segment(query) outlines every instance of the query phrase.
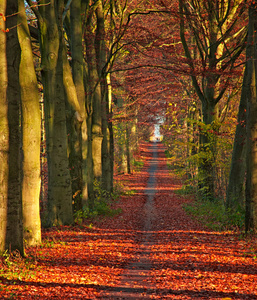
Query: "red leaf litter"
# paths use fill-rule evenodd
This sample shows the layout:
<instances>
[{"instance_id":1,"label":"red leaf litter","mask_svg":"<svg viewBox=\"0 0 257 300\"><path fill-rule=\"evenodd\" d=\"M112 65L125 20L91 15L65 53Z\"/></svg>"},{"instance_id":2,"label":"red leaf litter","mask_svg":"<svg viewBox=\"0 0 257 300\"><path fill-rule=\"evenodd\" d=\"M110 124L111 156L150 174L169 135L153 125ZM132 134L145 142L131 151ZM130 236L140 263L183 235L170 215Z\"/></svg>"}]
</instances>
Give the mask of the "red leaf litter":
<instances>
[{"instance_id":1,"label":"red leaf litter","mask_svg":"<svg viewBox=\"0 0 257 300\"><path fill-rule=\"evenodd\" d=\"M163 145L158 142L158 168L155 174L156 178L156 191L153 204L154 217L151 224L151 231L145 232L145 219L148 212L145 206L147 199L145 192L149 176L148 170L152 155L151 148L153 143L143 143L141 147L141 157L145 163L141 171L128 175L116 175L116 180L122 182L127 191L131 191L114 204L115 208L122 208L122 213L113 217L102 217L96 221L78 226L66 226L50 229L43 229L43 245L26 249L27 259L22 259L7 257L1 259L0 299L224 299L257 299L257 261L256 257L257 243L256 238L241 238L239 233L231 232L215 232L205 228L186 214L182 208L183 204L193 200L177 195L174 191L181 188L181 180L171 175L167 169Z\"/></svg>"}]
</instances>

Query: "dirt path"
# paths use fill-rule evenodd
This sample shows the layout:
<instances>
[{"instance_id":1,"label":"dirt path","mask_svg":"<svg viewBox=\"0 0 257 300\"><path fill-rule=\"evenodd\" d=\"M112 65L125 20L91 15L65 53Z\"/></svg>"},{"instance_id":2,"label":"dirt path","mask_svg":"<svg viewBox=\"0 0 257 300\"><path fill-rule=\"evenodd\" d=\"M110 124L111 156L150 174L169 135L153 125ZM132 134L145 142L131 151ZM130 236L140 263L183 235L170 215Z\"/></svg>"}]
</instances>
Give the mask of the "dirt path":
<instances>
[{"instance_id":1,"label":"dirt path","mask_svg":"<svg viewBox=\"0 0 257 300\"><path fill-rule=\"evenodd\" d=\"M156 174L158 167L158 145L155 143L149 147L152 156L149 162L149 167L148 171L149 176L146 188L144 192L146 196L146 201L142 212L143 220L143 229L138 234L140 235L138 249L134 260L127 267L122 275L121 281L118 287L115 288L102 294L102 299L149 299L149 295L155 288L150 279L151 277L151 271L153 267L150 256L151 254L151 250L154 244L153 238L154 230L153 224L155 223L156 215L154 204L154 199L156 192Z\"/></svg>"},{"instance_id":2,"label":"dirt path","mask_svg":"<svg viewBox=\"0 0 257 300\"><path fill-rule=\"evenodd\" d=\"M247 241L240 240L236 234L231 232L214 232L205 229L198 223L185 214L181 205L191 200L177 195L175 191L181 188L181 180L171 177L168 170L164 153L164 147L160 144L154 144L148 149L153 153L148 171L149 175L148 183L145 189L147 197L144 207L144 226L138 234L142 236L134 260L125 269L120 281L115 287L102 294L104 299L221 299L225 300L234 299L257 299L257 262L249 254Z\"/></svg>"},{"instance_id":3,"label":"dirt path","mask_svg":"<svg viewBox=\"0 0 257 300\"><path fill-rule=\"evenodd\" d=\"M61 300L90 299L192 299L196 300L209 299L221 300L238 299L257 299L257 244L256 239L249 240L241 238L239 234L232 232L214 232L205 228L185 214L182 205L192 200L187 197L179 196L175 191L181 188L181 181L168 172L163 144L141 144L141 157L146 162L142 170L131 175L118 175L130 194L123 196L119 202L115 204L115 208L122 208L122 213L112 217L107 217L79 226L72 227L66 226L43 230L43 245L26 249L27 259L23 260L7 258L0 263L0 299L38 299L43 300L56 299Z\"/></svg>"}]
</instances>

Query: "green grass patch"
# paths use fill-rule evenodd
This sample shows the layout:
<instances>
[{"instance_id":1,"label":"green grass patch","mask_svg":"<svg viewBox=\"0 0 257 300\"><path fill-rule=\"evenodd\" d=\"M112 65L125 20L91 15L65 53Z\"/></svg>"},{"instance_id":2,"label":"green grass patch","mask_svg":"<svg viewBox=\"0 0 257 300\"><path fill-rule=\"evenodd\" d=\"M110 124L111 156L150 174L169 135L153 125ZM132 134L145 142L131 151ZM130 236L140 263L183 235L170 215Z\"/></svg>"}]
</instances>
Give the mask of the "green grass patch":
<instances>
[{"instance_id":1,"label":"green grass patch","mask_svg":"<svg viewBox=\"0 0 257 300\"><path fill-rule=\"evenodd\" d=\"M140 172L144 165L144 161L134 160L133 161L134 170L137 172Z\"/></svg>"},{"instance_id":2,"label":"green grass patch","mask_svg":"<svg viewBox=\"0 0 257 300\"><path fill-rule=\"evenodd\" d=\"M174 191L175 194L184 195L182 196L187 195L195 194L196 192L196 190L194 186L189 184L187 185L183 185L181 189L177 190Z\"/></svg>"},{"instance_id":3,"label":"green grass patch","mask_svg":"<svg viewBox=\"0 0 257 300\"><path fill-rule=\"evenodd\" d=\"M189 215L193 216L205 226L211 229L216 231L231 230L243 230L244 224L244 212L241 208L234 212L226 211L223 202L218 200L212 201L204 200L206 201L195 200L194 202L184 205L184 209Z\"/></svg>"},{"instance_id":4,"label":"green grass patch","mask_svg":"<svg viewBox=\"0 0 257 300\"><path fill-rule=\"evenodd\" d=\"M121 185L117 186L115 186L114 191L110 193L101 188L101 186L99 182L95 181L94 184L94 193L95 197L94 200L94 204L92 208L90 208L87 206L82 209L77 211L74 215L74 219L75 223L81 225L85 219L93 219L97 217L98 216L107 216L112 217L121 213L122 212L121 208L113 208L113 204L119 200L120 196L124 193L123 189Z\"/></svg>"}]
</instances>

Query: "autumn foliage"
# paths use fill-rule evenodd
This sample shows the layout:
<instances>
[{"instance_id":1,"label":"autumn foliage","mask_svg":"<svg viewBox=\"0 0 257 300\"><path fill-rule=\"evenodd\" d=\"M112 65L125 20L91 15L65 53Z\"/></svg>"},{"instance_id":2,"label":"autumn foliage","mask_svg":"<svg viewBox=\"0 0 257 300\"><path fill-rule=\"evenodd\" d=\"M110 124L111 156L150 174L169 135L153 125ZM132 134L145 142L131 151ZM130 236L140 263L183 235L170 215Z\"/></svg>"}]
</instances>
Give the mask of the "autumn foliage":
<instances>
[{"instance_id":1,"label":"autumn foliage","mask_svg":"<svg viewBox=\"0 0 257 300\"><path fill-rule=\"evenodd\" d=\"M27 257L24 261L18 257L5 255L1 261L1 299L110 299L114 299L134 297L134 299L257 299L257 277L256 270L257 266L256 255L257 243L256 239L243 238L239 233L230 231L216 232L206 228L186 214L182 208L184 204L192 202L192 198L188 196L180 196L177 192L181 187L181 180L167 170L164 148L160 143L158 147L158 169L155 175L157 179L153 207L155 214L151 232L144 232L144 223L148 213L145 209L149 165L152 157L151 149L153 144L144 143L140 148L140 159L144 161L144 168L132 175L120 175L116 177L117 181L125 186L126 194L115 204L116 208L122 208L122 213L114 217L102 217L73 227L64 226L43 231L43 242L41 246L26 248Z\"/></svg>"}]
</instances>

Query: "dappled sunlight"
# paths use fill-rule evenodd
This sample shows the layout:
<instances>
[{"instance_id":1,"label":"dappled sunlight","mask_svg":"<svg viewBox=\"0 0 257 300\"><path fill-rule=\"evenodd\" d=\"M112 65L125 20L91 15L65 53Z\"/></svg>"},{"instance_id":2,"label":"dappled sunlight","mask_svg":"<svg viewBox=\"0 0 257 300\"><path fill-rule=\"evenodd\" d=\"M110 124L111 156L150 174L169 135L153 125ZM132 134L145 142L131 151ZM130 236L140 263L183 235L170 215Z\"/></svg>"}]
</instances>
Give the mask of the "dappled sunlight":
<instances>
[{"instance_id":1,"label":"dappled sunlight","mask_svg":"<svg viewBox=\"0 0 257 300\"><path fill-rule=\"evenodd\" d=\"M118 287L125 292L127 287L120 281L130 261L136 262L145 258L151 260L151 267L147 272L139 266L135 265L134 270L141 273L136 291L140 294L144 292L145 281L154 285L159 292L150 289L147 293L154 299L161 299L163 295L169 296L173 299L182 299L193 294L195 298L207 295L228 296L234 299L243 299L248 297L255 297L248 288L257 287L257 282L253 282L256 278L257 273L256 264L252 257L245 255L249 246L247 242L239 241L235 233L223 232L215 232L203 230L151 230L152 241L147 244L141 244L141 237L145 234L144 230L106 229L96 227L92 229L83 228L71 231L53 231L50 236L56 240L67 234L66 242L57 249L53 246L45 249L41 249L37 259L38 266L43 268L44 272L40 272L41 277L28 283L24 281L23 285L33 285L35 290L46 289L53 292L53 287L59 286L72 293L78 290L88 294L88 287L91 291L91 295L97 294L103 290L105 294L111 293L111 295L116 292ZM240 278L244 278L244 287L241 286ZM50 241L49 236L45 236L46 240ZM223 291L226 284L226 292Z\"/></svg>"},{"instance_id":2,"label":"dappled sunlight","mask_svg":"<svg viewBox=\"0 0 257 300\"><path fill-rule=\"evenodd\" d=\"M132 192L123 195L118 202L113 203L115 208L121 208L122 212L114 217L100 216L96 219L88 220L77 226L64 226L43 230L43 242L41 246L31 247L26 250L27 255L34 267L30 270L31 276L20 276L18 280L14 275L2 280L0 295L10 295L10 291L15 291L18 299L177 299L257 299L257 262L253 255L257 248L257 241L240 238L239 233L227 231L218 232L205 228L199 223L188 216L182 208L183 204L188 203L191 199L175 193L181 186L180 181L176 178L169 175L165 160L159 161L164 152L158 152L158 163L151 157L151 152L143 151L148 157L148 162L140 172L129 175L119 175L124 181L125 190ZM153 167L149 177L148 171L150 166ZM158 150L162 147L159 143Z\"/></svg>"}]
</instances>

